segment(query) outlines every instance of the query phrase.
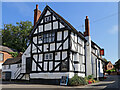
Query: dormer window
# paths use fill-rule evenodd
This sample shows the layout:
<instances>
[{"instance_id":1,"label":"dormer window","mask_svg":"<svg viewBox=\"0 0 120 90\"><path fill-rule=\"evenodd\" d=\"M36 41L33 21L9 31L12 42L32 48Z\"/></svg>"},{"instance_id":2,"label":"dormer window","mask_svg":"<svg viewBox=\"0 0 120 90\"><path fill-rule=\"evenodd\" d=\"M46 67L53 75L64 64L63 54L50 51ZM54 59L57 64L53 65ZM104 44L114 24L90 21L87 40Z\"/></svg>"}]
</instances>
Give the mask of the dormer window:
<instances>
[{"instance_id":1,"label":"dormer window","mask_svg":"<svg viewBox=\"0 0 120 90\"><path fill-rule=\"evenodd\" d=\"M47 22L51 21L51 16L47 16L49 17L45 17L45 22Z\"/></svg>"}]
</instances>

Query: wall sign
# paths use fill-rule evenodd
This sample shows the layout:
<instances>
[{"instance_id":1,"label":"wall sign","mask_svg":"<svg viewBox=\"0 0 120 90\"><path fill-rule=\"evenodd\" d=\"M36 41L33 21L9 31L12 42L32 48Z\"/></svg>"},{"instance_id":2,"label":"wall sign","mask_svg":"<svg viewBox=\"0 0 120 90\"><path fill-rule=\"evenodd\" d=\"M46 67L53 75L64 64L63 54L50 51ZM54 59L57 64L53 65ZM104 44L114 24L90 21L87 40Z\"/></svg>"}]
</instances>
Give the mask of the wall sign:
<instances>
[{"instance_id":1,"label":"wall sign","mask_svg":"<svg viewBox=\"0 0 120 90\"><path fill-rule=\"evenodd\" d=\"M62 76L60 83L60 85L67 85L68 81L68 76Z\"/></svg>"},{"instance_id":2,"label":"wall sign","mask_svg":"<svg viewBox=\"0 0 120 90\"><path fill-rule=\"evenodd\" d=\"M100 51L100 55L104 56L104 49L101 49Z\"/></svg>"}]
</instances>

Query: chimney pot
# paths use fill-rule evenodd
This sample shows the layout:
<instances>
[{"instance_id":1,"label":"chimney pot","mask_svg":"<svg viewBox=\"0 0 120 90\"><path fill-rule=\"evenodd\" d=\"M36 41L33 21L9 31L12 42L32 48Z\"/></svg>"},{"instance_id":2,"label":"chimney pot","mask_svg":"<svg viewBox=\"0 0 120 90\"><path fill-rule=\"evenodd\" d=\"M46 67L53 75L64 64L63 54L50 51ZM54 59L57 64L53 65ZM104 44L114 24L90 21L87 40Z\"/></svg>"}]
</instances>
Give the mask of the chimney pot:
<instances>
[{"instance_id":1,"label":"chimney pot","mask_svg":"<svg viewBox=\"0 0 120 90\"><path fill-rule=\"evenodd\" d=\"M36 6L36 9L38 9L38 3Z\"/></svg>"},{"instance_id":2,"label":"chimney pot","mask_svg":"<svg viewBox=\"0 0 120 90\"><path fill-rule=\"evenodd\" d=\"M86 19L88 19L88 16L86 16Z\"/></svg>"}]
</instances>

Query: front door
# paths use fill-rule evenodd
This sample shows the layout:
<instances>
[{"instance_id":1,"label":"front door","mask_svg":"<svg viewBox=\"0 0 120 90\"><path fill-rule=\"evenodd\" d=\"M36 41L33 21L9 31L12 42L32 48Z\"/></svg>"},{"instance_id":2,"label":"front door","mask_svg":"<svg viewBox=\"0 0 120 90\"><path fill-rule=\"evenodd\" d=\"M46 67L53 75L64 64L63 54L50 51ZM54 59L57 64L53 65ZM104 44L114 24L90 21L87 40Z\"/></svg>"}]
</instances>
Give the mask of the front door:
<instances>
[{"instance_id":1,"label":"front door","mask_svg":"<svg viewBox=\"0 0 120 90\"><path fill-rule=\"evenodd\" d=\"M28 57L26 59L26 73L30 73L32 68L32 64L31 59L32 58Z\"/></svg>"}]
</instances>

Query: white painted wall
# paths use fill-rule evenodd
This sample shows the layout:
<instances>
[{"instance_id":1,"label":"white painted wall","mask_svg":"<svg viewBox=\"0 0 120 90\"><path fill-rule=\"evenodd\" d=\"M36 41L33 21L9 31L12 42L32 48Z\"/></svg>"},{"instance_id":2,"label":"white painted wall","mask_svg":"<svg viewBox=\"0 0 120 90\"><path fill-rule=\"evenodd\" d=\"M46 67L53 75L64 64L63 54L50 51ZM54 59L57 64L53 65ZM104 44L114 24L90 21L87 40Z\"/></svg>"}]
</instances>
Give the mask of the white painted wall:
<instances>
[{"instance_id":1,"label":"white painted wall","mask_svg":"<svg viewBox=\"0 0 120 90\"><path fill-rule=\"evenodd\" d=\"M85 37L87 41L86 44L85 50L86 54L85 52L86 60L86 75L89 76L87 75L92 75L92 70L91 57L91 37L89 36L87 36Z\"/></svg>"},{"instance_id":2,"label":"white painted wall","mask_svg":"<svg viewBox=\"0 0 120 90\"><path fill-rule=\"evenodd\" d=\"M103 71L103 65L101 59L100 61L100 68L99 77L103 77L104 72Z\"/></svg>"},{"instance_id":3,"label":"white painted wall","mask_svg":"<svg viewBox=\"0 0 120 90\"><path fill-rule=\"evenodd\" d=\"M61 79L62 76L69 76L69 78L71 78L75 75L74 74L73 72L63 72L59 73L53 72L55 73L31 73L30 76L31 79L39 78L46 79Z\"/></svg>"},{"instance_id":4,"label":"white painted wall","mask_svg":"<svg viewBox=\"0 0 120 90\"><path fill-rule=\"evenodd\" d=\"M49 24L45 24L45 31L51 30L51 23L47 23Z\"/></svg>"},{"instance_id":5,"label":"white painted wall","mask_svg":"<svg viewBox=\"0 0 120 90\"><path fill-rule=\"evenodd\" d=\"M11 79L14 79L15 72L19 69L17 66L19 64L14 64L10 65L10 69L9 67L8 69L9 65L3 65L2 68L2 72L10 71L11 73Z\"/></svg>"},{"instance_id":6,"label":"white painted wall","mask_svg":"<svg viewBox=\"0 0 120 90\"><path fill-rule=\"evenodd\" d=\"M26 71L26 57L30 57L31 45L31 43L23 54L22 57L22 71L20 72L25 73Z\"/></svg>"},{"instance_id":7,"label":"white painted wall","mask_svg":"<svg viewBox=\"0 0 120 90\"><path fill-rule=\"evenodd\" d=\"M44 15L46 16L51 14L50 11L47 10L46 14Z\"/></svg>"},{"instance_id":8,"label":"white painted wall","mask_svg":"<svg viewBox=\"0 0 120 90\"><path fill-rule=\"evenodd\" d=\"M85 74L83 73L78 73L78 76L83 77L85 77Z\"/></svg>"},{"instance_id":9,"label":"white painted wall","mask_svg":"<svg viewBox=\"0 0 120 90\"><path fill-rule=\"evenodd\" d=\"M2 64L4 63L0 63L0 69L2 69Z\"/></svg>"},{"instance_id":10,"label":"white painted wall","mask_svg":"<svg viewBox=\"0 0 120 90\"><path fill-rule=\"evenodd\" d=\"M53 22L53 29L58 29L58 21L54 21L56 22Z\"/></svg>"}]
</instances>

